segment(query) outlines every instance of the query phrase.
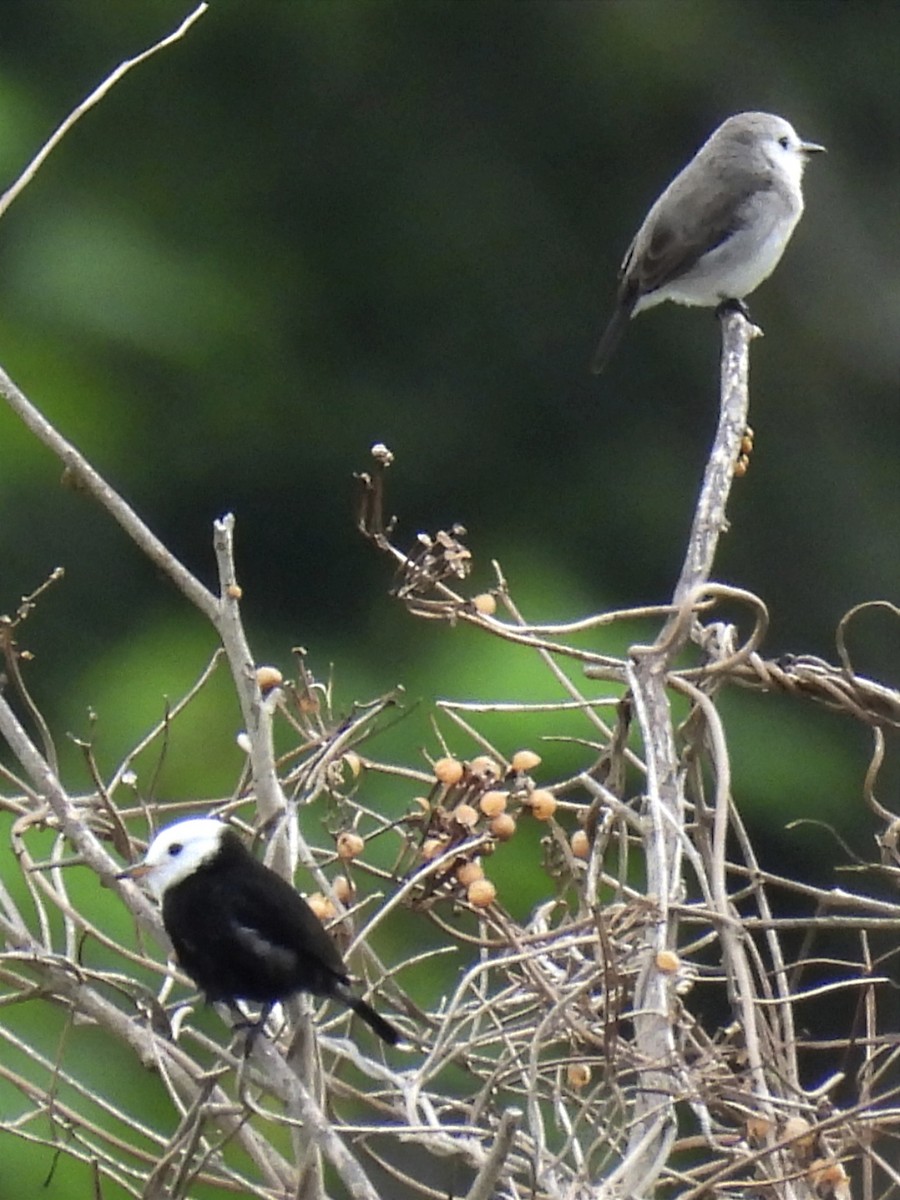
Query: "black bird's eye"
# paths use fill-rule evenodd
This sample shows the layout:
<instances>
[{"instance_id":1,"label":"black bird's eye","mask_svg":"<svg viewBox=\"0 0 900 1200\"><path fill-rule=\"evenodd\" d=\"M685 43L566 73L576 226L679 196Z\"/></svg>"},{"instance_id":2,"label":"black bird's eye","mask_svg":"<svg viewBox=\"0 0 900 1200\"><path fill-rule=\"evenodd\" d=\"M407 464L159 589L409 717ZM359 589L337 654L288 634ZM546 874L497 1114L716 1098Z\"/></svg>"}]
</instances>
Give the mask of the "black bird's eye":
<instances>
[{"instance_id":1,"label":"black bird's eye","mask_svg":"<svg viewBox=\"0 0 900 1200\"><path fill-rule=\"evenodd\" d=\"M173 843L169 848L169 855L173 857L178 856L181 852L183 848L182 844L178 843Z\"/></svg>"},{"instance_id":2,"label":"black bird's eye","mask_svg":"<svg viewBox=\"0 0 900 1200\"><path fill-rule=\"evenodd\" d=\"M787 150L789 147L789 138L785 135L778 139L780 145L783 149Z\"/></svg>"}]
</instances>

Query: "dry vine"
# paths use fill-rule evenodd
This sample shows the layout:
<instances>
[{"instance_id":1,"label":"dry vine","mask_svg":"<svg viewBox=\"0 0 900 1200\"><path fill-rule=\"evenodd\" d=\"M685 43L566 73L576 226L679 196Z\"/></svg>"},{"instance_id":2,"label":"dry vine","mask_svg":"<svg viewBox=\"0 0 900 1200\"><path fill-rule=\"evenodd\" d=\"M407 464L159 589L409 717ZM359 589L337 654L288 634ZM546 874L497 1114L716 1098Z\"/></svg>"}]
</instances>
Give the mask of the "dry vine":
<instances>
[{"instance_id":1,"label":"dry vine","mask_svg":"<svg viewBox=\"0 0 900 1200\"><path fill-rule=\"evenodd\" d=\"M523 618L498 567L490 595L463 594L473 564L460 527L419 538L411 554L398 547L383 505L391 452L379 446L361 483L360 529L396 563L395 595L416 616L463 623L532 651L548 672L543 737L554 738L556 717L578 715L581 768L548 785L536 754L516 752L516 721L529 706L504 701L440 702L438 728L457 754L436 743L434 763L380 761L366 749L393 697L344 712L299 657L296 679L280 686L259 671L243 629L229 515L214 525L219 591L204 588L1 371L0 395L214 628L222 647L190 692L106 775L85 746L92 790L76 794L60 777L54 736L28 692L21 667L27 621L40 612L41 588L0 626L5 662L0 728L12 757L0 769L13 858L0 879L1 1079L19 1098L0 1128L90 1165L97 1195L304 1197L596 1200L615 1197L745 1195L850 1197L900 1197L898 1072L885 947L896 941L900 910L877 893L898 868L898 821L874 796L885 728L896 726L900 695L855 674L843 649L840 668L801 657L775 664L760 657L767 615L759 598L709 580L746 421L748 322L738 313L724 315L723 412L672 605L597 615L569 625L536 625ZM407 1039L389 1051L350 1023L350 1016L295 1001L250 1049L206 1013L166 955L159 915L140 891L115 873L138 853L162 810L144 789L142 757L168 740L224 657L243 713L246 766L229 797L208 797L179 811L220 811L261 839L268 861L288 877L311 875L353 966ZM777 878L761 868L733 797L728 746L716 699L728 683L815 698L872 725L876 748L863 796L881 826L881 860L853 891ZM483 873L492 853L526 821L541 821L546 900L523 922L504 910ZM655 640L617 655L582 646L586 636L628 618L662 626ZM811 1004L847 996L857 1015L850 1028L818 1042L803 1032ZM386 961L375 952L397 925L415 929L421 948ZM746 607L753 627L743 641L733 623L709 620L723 601ZM114 1065L146 1067L154 1088L124 1093ZM509 717L509 735L489 739L479 725L484 713ZM407 803L390 814L376 798L385 777ZM273 728L291 731L292 749L276 757ZM457 975L433 993L450 957ZM89 1069L92 1045L107 1069ZM83 886L92 872L106 892Z\"/></svg>"}]
</instances>

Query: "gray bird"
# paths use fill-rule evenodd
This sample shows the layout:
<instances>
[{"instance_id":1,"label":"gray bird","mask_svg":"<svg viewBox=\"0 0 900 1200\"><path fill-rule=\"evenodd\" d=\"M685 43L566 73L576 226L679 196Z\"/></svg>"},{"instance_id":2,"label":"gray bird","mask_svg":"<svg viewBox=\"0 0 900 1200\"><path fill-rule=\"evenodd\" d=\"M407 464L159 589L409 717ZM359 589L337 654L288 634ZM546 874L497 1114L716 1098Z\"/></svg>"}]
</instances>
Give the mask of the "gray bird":
<instances>
[{"instance_id":1,"label":"gray bird","mask_svg":"<svg viewBox=\"0 0 900 1200\"><path fill-rule=\"evenodd\" d=\"M722 123L655 202L628 249L621 266L615 310L597 348L592 365L593 373L602 371L633 315L666 300L687 305L714 307L726 301L742 301L774 271L804 209L801 180L809 154L825 151L823 146L801 140L789 122L772 114L750 112L734 115Z\"/></svg>"}]
</instances>

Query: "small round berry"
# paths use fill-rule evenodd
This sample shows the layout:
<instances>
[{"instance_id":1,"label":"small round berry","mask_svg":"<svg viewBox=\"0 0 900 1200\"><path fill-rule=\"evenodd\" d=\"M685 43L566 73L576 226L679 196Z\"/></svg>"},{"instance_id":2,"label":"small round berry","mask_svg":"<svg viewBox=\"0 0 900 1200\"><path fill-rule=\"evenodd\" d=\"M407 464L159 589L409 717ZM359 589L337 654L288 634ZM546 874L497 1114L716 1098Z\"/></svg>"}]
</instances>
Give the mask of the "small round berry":
<instances>
[{"instance_id":1,"label":"small round berry","mask_svg":"<svg viewBox=\"0 0 900 1200\"><path fill-rule=\"evenodd\" d=\"M456 877L460 884L467 888L475 881L484 878L484 872L480 863L475 861L468 861L461 864L456 870Z\"/></svg>"},{"instance_id":2,"label":"small round berry","mask_svg":"<svg viewBox=\"0 0 900 1200\"><path fill-rule=\"evenodd\" d=\"M679 956L673 951L665 949L658 952L656 956L656 963L657 969L661 972L669 974L675 973L679 968L681 964Z\"/></svg>"},{"instance_id":3,"label":"small round berry","mask_svg":"<svg viewBox=\"0 0 900 1200\"><path fill-rule=\"evenodd\" d=\"M472 598L472 603L473 607L480 615L492 616L496 613L497 605L495 597L490 593L481 593Z\"/></svg>"},{"instance_id":4,"label":"small round berry","mask_svg":"<svg viewBox=\"0 0 900 1200\"><path fill-rule=\"evenodd\" d=\"M334 903L320 892L317 892L310 895L307 899L309 906L320 921L325 922L332 920L336 917L337 913Z\"/></svg>"},{"instance_id":5,"label":"small round berry","mask_svg":"<svg viewBox=\"0 0 900 1200\"><path fill-rule=\"evenodd\" d=\"M590 854L590 841L588 836L584 829L576 829L572 835L570 841L572 852L575 857L581 859L587 859Z\"/></svg>"},{"instance_id":6,"label":"small round berry","mask_svg":"<svg viewBox=\"0 0 900 1200\"><path fill-rule=\"evenodd\" d=\"M555 812L557 807L557 802L552 793L545 789L535 789L531 794L528 802L532 812L536 819L543 821L549 820Z\"/></svg>"},{"instance_id":7,"label":"small round berry","mask_svg":"<svg viewBox=\"0 0 900 1200\"><path fill-rule=\"evenodd\" d=\"M355 893L355 889L349 879L344 875L337 875L332 884L334 894L337 900L342 904L346 905L352 900Z\"/></svg>"},{"instance_id":8,"label":"small round berry","mask_svg":"<svg viewBox=\"0 0 900 1200\"><path fill-rule=\"evenodd\" d=\"M470 829L476 825L478 820L478 812L474 807L466 803L461 803L455 807L452 814L453 818L457 823L465 828Z\"/></svg>"},{"instance_id":9,"label":"small round berry","mask_svg":"<svg viewBox=\"0 0 900 1200\"><path fill-rule=\"evenodd\" d=\"M493 903L496 897L496 889L492 882L485 878L474 880L467 888L467 899L473 906L483 908Z\"/></svg>"},{"instance_id":10,"label":"small round berry","mask_svg":"<svg viewBox=\"0 0 900 1200\"><path fill-rule=\"evenodd\" d=\"M492 835L500 841L508 841L513 837L516 831L516 820L509 814L504 812L493 818L490 823L489 828Z\"/></svg>"},{"instance_id":11,"label":"small round berry","mask_svg":"<svg viewBox=\"0 0 900 1200\"><path fill-rule=\"evenodd\" d=\"M256 679L261 692L264 694L283 683L283 675L278 669L272 666L261 666L256 669Z\"/></svg>"},{"instance_id":12,"label":"small round berry","mask_svg":"<svg viewBox=\"0 0 900 1200\"><path fill-rule=\"evenodd\" d=\"M479 802L479 807L482 813L487 817L491 818L496 816L505 811L508 800L508 796L506 792L495 790L491 790L484 793Z\"/></svg>"},{"instance_id":13,"label":"small round berry","mask_svg":"<svg viewBox=\"0 0 900 1200\"><path fill-rule=\"evenodd\" d=\"M591 1081L591 1069L587 1064L578 1062L569 1064L567 1068L567 1079L570 1086L579 1090L585 1087Z\"/></svg>"},{"instance_id":14,"label":"small round berry","mask_svg":"<svg viewBox=\"0 0 900 1200\"><path fill-rule=\"evenodd\" d=\"M511 767L513 771L525 773L532 771L542 762L541 757L531 750L523 749L514 754L511 761Z\"/></svg>"},{"instance_id":15,"label":"small round berry","mask_svg":"<svg viewBox=\"0 0 900 1200\"><path fill-rule=\"evenodd\" d=\"M341 832L337 837L336 842L337 853L339 857L344 860L350 860L359 856L362 852L364 848L364 840L356 833L350 830Z\"/></svg>"},{"instance_id":16,"label":"small round berry","mask_svg":"<svg viewBox=\"0 0 900 1200\"><path fill-rule=\"evenodd\" d=\"M450 757L446 757L436 760L433 766L434 775L439 782L447 786L451 786L459 782L462 777L464 769L463 764L457 759Z\"/></svg>"},{"instance_id":17,"label":"small round berry","mask_svg":"<svg viewBox=\"0 0 900 1200\"><path fill-rule=\"evenodd\" d=\"M429 861L436 858L442 853L446 846L446 841L439 838L428 838L423 843L420 851L422 858Z\"/></svg>"}]
</instances>

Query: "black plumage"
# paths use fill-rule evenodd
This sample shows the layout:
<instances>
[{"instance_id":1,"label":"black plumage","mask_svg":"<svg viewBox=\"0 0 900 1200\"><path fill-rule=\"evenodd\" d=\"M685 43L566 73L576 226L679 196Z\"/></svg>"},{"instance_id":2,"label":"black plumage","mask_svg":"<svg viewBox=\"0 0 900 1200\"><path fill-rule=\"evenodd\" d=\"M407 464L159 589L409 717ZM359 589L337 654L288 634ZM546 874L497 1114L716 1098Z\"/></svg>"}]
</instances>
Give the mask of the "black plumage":
<instances>
[{"instance_id":1,"label":"black plumage","mask_svg":"<svg viewBox=\"0 0 900 1200\"><path fill-rule=\"evenodd\" d=\"M163 921L180 965L211 1001L248 1000L268 1006L299 992L335 999L347 1005L385 1041L393 1045L399 1039L397 1030L350 989L346 967L335 943L304 899L281 877L255 858L232 829L211 817L178 822L157 835L144 863L122 874L147 878L161 899Z\"/></svg>"}]
</instances>

